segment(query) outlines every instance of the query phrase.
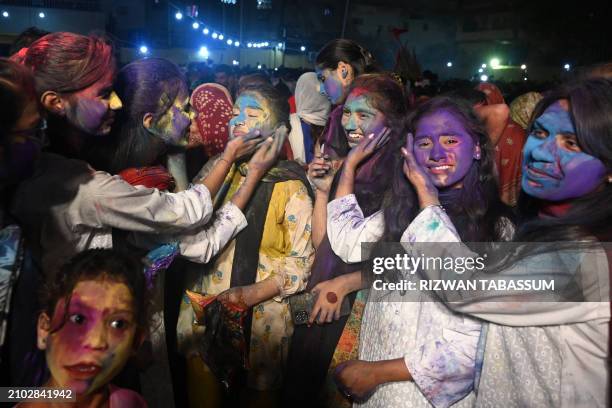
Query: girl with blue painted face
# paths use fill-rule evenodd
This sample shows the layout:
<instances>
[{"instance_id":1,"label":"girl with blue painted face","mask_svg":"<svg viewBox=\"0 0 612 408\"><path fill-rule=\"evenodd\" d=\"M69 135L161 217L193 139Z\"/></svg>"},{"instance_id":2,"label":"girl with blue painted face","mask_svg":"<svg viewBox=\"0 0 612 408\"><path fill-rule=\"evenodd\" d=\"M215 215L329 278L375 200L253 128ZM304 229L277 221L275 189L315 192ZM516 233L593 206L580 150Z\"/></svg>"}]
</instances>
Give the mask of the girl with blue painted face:
<instances>
[{"instance_id":1,"label":"girl with blue painted face","mask_svg":"<svg viewBox=\"0 0 612 408\"><path fill-rule=\"evenodd\" d=\"M310 313L309 325L297 327L292 338L288 363L289 368L282 403L287 406L318 406L328 387L333 385L333 381L326 377L331 363L335 365L334 356L340 338L350 316L341 316L343 300L354 305L354 310L361 310L364 296L354 293L358 288L345 291L345 282L355 275L359 277L362 264L349 264L335 254L330 243L335 237L327 235L327 204L336 194L337 180L333 186L334 172L330 161L320 157L311 163L309 174L317 189L313 217L313 242L318 248L307 289L318 297ZM352 83L350 91L342 110L341 122L345 143L352 146L370 137L375 137L379 142L369 158L357 161L353 160L346 162L340 172L348 172L355 181L355 203L359 203L366 216L376 213L390 201L391 176L394 166L400 162L399 147L402 139L406 109L401 85L388 74L362 74ZM352 323L352 328L360 326Z\"/></svg>"},{"instance_id":2,"label":"girl with blue painted face","mask_svg":"<svg viewBox=\"0 0 612 408\"><path fill-rule=\"evenodd\" d=\"M466 295L463 291L439 294L451 309L489 322L476 406L607 407L610 389L609 343L610 337L610 277L609 272L610 246L602 243L612 238L612 135L612 82L604 79L592 79L563 86L548 94L536 107L523 152L522 190L518 207L523 220L514 236L515 241L533 243L521 246L511 259L496 270L497 278L505 279L527 270L527 277L561 283L545 302L538 301L543 295L529 291L520 295L510 292L495 293L495 301L490 302L492 294L484 293L478 298L472 297L469 302L456 300ZM423 212L433 212L440 203L438 190L413 155L406 154L407 173L418 194ZM456 236L455 241L461 240L454 232L453 222L441 211L435 218L438 232ZM445 278L444 273L423 271L427 279ZM565 297L570 289L584 300L571 302Z\"/></svg>"},{"instance_id":3,"label":"girl with blue painted face","mask_svg":"<svg viewBox=\"0 0 612 408\"><path fill-rule=\"evenodd\" d=\"M284 368L293 327L286 297L304 289L307 284L314 255L311 233L311 221L313 209L313 195L302 167L295 161L276 160L261 180L245 211L248 226L223 247L214 261L198 270L189 280L191 302L182 303L178 330L179 346L188 359L187 375L191 384L210 384L203 393L200 388L192 387L188 390L191 406L205 406L212 396L221 390L214 386L221 383L210 379L225 381L232 393L226 394L225 406L240 406L240 400L269 401L275 398L284 378ZM244 329L249 369L245 374L247 384L240 384L226 379L226 373L217 367L226 364L241 372L244 367L238 366L228 358L221 357L214 362L212 354L222 355L220 350L213 347L201 352L193 331L194 312L198 312L196 299L211 295L221 302L245 314ZM238 138L249 138L252 134L272 135L277 152L284 142L289 122L289 104L283 96L269 84L246 86L237 98L233 108L233 116L229 122L230 142ZM251 160L236 162L214 200L218 203L225 203L253 172ZM192 292L202 293L202 297Z\"/></svg>"}]
</instances>

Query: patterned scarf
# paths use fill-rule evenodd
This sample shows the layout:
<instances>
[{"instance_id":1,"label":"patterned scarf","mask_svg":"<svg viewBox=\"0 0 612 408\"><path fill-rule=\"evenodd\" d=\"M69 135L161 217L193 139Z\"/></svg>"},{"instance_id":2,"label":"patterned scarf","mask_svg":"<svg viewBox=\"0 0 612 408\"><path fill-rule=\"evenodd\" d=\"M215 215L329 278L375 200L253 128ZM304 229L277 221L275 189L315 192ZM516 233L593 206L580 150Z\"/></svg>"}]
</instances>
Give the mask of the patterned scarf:
<instances>
[{"instance_id":1,"label":"patterned scarf","mask_svg":"<svg viewBox=\"0 0 612 408\"><path fill-rule=\"evenodd\" d=\"M229 132L228 123L232 116L232 112L233 104L231 96L226 88L218 84L212 83L208 83L198 86L192 93L190 102L192 107L197 113L197 117L195 121L197 125L198 133L191 132L189 139L189 147L201 145L208 157L213 157L223 152L228 139Z\"/></svg>"}]
</instances>

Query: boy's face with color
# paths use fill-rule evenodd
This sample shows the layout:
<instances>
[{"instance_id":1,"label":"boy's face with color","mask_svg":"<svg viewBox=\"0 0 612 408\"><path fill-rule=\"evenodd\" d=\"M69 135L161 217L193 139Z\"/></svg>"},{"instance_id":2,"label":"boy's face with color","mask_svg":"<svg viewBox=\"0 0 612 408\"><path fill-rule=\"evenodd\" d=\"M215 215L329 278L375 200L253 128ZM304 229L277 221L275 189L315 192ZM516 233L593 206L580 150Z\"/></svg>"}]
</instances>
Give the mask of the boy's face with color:
<instances>
[{"instance_id":1,"label":"boy's face with color","mask_svg":"<svg viewBox=\"0 0 612 408\"><path fill-rule=\"evenodd\" d=\"M65 298L58 301L51 319L44 312L39 316L38 327L38 348L45 350L47 365L51 373L50 386L72 389L78 395L87 395L106 385L120 372L135 349L136 343L137 326L132 293L125 283L108 280L87 280L78 282L72 292L68 306Z\"/></svg>"}]
</instances>

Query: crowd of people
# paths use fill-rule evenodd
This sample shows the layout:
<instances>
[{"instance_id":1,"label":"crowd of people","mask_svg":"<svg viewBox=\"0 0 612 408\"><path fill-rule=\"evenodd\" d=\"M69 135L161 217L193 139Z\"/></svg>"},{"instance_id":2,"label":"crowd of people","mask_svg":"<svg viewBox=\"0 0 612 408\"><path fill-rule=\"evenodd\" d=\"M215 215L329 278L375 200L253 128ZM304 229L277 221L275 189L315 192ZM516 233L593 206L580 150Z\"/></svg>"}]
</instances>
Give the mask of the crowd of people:
<instances>
[{"instance_id":1,"label":"crowd of people","mask_svg":"<svg viewBox=\"0 0 612 408\"><path fill-rule=\"evenodd\" d=\"M9 58L0 58L0 303L0 360L3 386L70 389L78 407L551 407L602 407L610 405L610 276L612 253L602 244L612 240L612 68L610 64L584 68L575 78L506 99L495 83L457 81L420 91L413 79L382 69L368 50L347 38L330 41L318 53L312 71L283 71L270 77L264 69L238 75L227 66L191 66L186 70L163 58L146 58L120 66L111 43L100 37L59 32L41 33ZM490 299L457 300L456 293L422 292L418 302L374 299L367 275L369 255L363 243L553 242L562 255L555 259L542 252L520 254L495 272L502 277L519 273L555 279L569 269L564 254L571 253L574 269L590 277L582 286L597 289L598 300L531 302L507 292ZM52 406L53 402L14 401L19 407ZM579 242L596 244L595 253L580 252ZM542 267L525 272L520 262L527 260ZM439 271L427 271L427 278L442 279ZM295 311L305 304L306 318Z\"/></svg>"}]
</instances>

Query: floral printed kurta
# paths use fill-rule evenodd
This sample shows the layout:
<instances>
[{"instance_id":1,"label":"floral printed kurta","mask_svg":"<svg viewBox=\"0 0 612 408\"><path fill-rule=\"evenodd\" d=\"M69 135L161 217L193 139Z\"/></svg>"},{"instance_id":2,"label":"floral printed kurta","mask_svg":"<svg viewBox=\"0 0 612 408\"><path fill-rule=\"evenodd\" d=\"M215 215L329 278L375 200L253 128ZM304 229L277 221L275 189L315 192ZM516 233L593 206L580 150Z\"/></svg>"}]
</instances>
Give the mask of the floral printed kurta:
<instances>
[{"instance_id":1,"label":"floral printed kurta","mask_svg":"<svg viewBox=\"0 0 612 408\"><path fill-rule=\"evenodd\" d=\"M293 326L286 296L302 291L306 286L314 256L314 251L311 238L311 223L313 204L305 186L297 179L277 183L274 187L266 217L259 253L259 263L257 267L257 282L267 279L275 279L281 291L279 296L254 306L249 357L250 361L249 386L262 391L277 388L281 385L284 364L287 356L290 337L293 332ZM235 254L235 240L232 240L216 260L211 274L200 276L193 287L194 291L210 294L218 294L230 287L232 264ZM236 171L226 197L231 197L245 178ZM189 305L183 304L181 314L191 313Z\"/></svg>"},{"instance_id":2,"label":"floral printed kurta","mask_svg":"<svg viewBox=\"0 0 612 408\"><path fill-rule=\"evenodd\" d=\"M376 361L403 358L414 381L397 382L380 385L366 402L354 405L361 407L447 407L458 402L457 406L472 406L474 398L473 388L478 366L476 358L481 332L481 324L477 320L452 313L445 305L428 298L423 292L421 302L403 301L394 295L392 301L367 301L362 321L359 346L359 360ZM328 216L327 231L333 249L344 261L361 262L361 243L378 241L384 230L384 218L381 210L365 219L354 195L348 195L328 203ZM439 207L431 207L420 213L412 222L402 237L401 242L443 242L456 240L456 231L443 228L432 228L431 221L435 214L442 211Z\"/></svg>"}]
</instances>

